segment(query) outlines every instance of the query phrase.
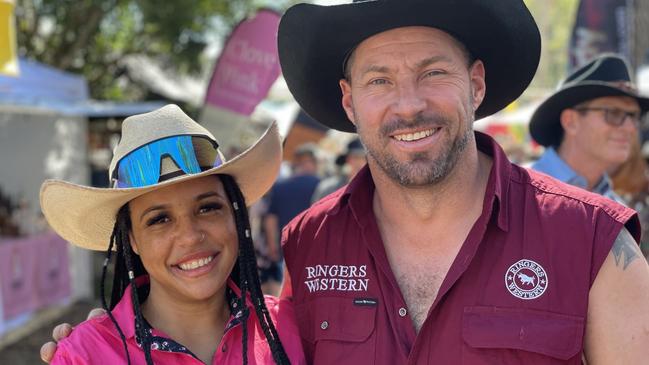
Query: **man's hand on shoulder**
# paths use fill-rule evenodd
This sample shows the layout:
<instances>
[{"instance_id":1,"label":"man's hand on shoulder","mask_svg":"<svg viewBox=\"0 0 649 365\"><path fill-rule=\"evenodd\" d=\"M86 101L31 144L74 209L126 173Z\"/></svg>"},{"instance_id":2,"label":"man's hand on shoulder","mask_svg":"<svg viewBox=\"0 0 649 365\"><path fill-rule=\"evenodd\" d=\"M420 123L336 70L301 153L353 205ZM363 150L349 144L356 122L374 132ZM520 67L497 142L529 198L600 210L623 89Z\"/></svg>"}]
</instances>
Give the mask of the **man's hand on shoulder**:
<instances>
[{"instance_id":1,"label":"man's hand on shoulder","mask_svg":"<svg viewBox=\"0 0 649 365\"><path fill-rule=\"evenodd\" d=\"M49 364L52 360L55 354L57 347L57 342L58 342L67 337L72 333L73 327L67 323L57 325L53 330L52 335L54 341L47 342L42 346L40 350L40 354L42 361ZM95 318L102 315L106 313L105 309L97 308L93 308L89 313L87 319Z\"/></svg>"},{"instance_id":2,"label":"man's hand on shoulder","mask_svg":"<svg viewBox=\"0 0 649 365\"><path fill-rule=\"evenodd\" d=\"M637 243L624 227L618 235L609 254L601 268L590 290L585 342L585 355L589 365L606 364L640 364L649 357L649 309L649 266L644 259Z\"/></svg>"}]
</instances>

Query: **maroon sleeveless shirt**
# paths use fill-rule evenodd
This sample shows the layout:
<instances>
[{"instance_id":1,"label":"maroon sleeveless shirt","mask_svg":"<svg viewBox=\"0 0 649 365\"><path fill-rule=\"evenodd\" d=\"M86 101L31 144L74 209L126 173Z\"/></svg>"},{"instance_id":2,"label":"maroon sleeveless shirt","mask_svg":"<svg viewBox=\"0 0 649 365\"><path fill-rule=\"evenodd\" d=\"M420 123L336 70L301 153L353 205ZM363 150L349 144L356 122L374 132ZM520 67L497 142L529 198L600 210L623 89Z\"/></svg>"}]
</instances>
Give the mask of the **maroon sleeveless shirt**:
<instances>
[{"instance_id":1,"label":"maroon sleeveless shirt","mask_svg":"<svg viewBox=\"0 0 649 365\"><path fill-rule=\"evenodd\" d=\"M292 287L292 294L307 361L318 364L580 364L586 321L589 289L623 225L638 239L639 225L636 213L608 199L562 183L545 175L527 170L510 163L502 150L490 137L476 132L478 149L494 159L481 216L474 225L451 267L418 335L416 335L404 300L388 262L372 209L373 183L367 167L345 188L324 199L293 220L283 231L283 247Z\"/></svg>"}]
</instances>

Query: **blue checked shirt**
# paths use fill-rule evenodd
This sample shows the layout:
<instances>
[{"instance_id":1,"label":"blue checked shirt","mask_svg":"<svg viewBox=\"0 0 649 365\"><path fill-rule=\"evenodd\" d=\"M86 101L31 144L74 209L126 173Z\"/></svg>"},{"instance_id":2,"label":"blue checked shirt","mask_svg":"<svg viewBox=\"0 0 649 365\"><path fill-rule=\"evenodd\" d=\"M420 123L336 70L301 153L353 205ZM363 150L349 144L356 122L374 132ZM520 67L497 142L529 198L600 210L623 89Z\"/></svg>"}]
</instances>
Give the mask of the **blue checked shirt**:
<instances>
[{"instance_id":1,"label":"blue checked shirt","mask_svg":"<svg viewBox=\"0 0 649 365\"><path fill-rule=\"evenodd\" d=\"M587 189L588 184L586 179L582 176L576 173L558 154L554 148L548 147L539 160L534 163L531 167L533 169L551 176L561 181L583 189ZM609 198L621 204L626 205L625 201L613 191L611 181L608 175L604 174L600 180L591 191Z\"/></svg>"}]
</instances>

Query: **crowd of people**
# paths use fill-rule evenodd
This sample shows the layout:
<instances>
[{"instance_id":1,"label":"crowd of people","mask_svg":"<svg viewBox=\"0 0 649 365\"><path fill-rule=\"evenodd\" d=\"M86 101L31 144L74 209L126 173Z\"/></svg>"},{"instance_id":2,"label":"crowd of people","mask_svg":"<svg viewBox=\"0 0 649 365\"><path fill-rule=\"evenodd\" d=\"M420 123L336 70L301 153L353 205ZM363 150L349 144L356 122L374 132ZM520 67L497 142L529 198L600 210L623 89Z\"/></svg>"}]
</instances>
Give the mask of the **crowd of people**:
<instances>
[{"instance_id":1,"label":"crowd of people","mask_svg":"<svg viewBox=\"0 0 649 365\"><path fill-rule=\"evenodd\" d=\"M345 186L366 163L365 152L359 139L354 138L347 145L333 160L333 166L327 166L330 160L324 156L326 152L313 143L308 143L298 146L294 153L286 176L280 176L275 184L262 200L253 206L251 210L252 214L251 220L259 222L252 231L255 242L261 283L264 293L275 296L279 295L283 276L283 257L281 252L280 237L281 230L295 217L314 203Z\"/></svg>"},{"instance_id":2,"label":"crowd of people","mask_svg":"<svg viewBox=\"0 0 649 365\"><path fill-rule=\"evenodd\" d=\"M638 129L649 100L635 91L625 61L606 54L570 74L559 90L542 103L530 123L531 135L548 149L531 169L512 164L494 138L473 130L473 121L501 110L521 95L535 75L541 52L540 30L522 0L371 0L333 6L296 4L283 14L278 33L278 48L283 74L291 93L307 113L329 128L356 133L363 148L350 142L338 180L317 178L316 155L311 145L299 149L292 163L292 175L276 181L281 158L281 143L274 125L252 147L227 162L218 150L214 136L173 106L127 119L108 173L114 181L108 189L90 188L56 180L44 182L41 192L42 211L54 230L74 245L106 252L105 271L112 258L115 273L110 299L102 312L74 328L63 324L54 329L57 342L42 347L43 360L56 364L126 363L133 364L219 363L372 364L641 364L649 354L649 266L639 247L642 225L632 203L613 191L616 179L628 182L629 195L647 187L644 181L632 185L627 164L645 165L633 155L639 154ZM282 281L279 297L262 295L262 280ZM247 207L268 194L259 211L260 223L252 225ZM258 270L253 239L265 242L257 245L271 264ZM253 235L252 226L265 232ZM265 286L272 293L280 287Z\"/></svg>"}]
</instances>

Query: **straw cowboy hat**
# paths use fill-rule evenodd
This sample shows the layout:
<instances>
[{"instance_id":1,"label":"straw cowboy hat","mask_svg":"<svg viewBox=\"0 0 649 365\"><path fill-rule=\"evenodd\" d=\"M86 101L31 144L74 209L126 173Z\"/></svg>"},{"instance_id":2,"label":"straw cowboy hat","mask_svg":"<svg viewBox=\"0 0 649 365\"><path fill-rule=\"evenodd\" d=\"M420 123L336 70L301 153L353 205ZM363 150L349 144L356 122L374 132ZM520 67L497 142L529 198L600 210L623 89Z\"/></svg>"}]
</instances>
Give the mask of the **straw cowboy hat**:
<instances>
[{"instance_id":1,"label":"straw cowboy hat","mask_svg":"<svg viewBox=\"0 0 649 365\"><path fill-rule=\"evenodd\" d=\"M306 112L321 123L335 129L347 132L355 132L355 127L348 119L341 105L341 93L338 82L343 76L344 61L357 45L371 36L395 28L411 26L426 26L443 30L457 39L478 59L482 60L486 69L486 96L476 113L477 119L493 114L506 106L520 96L532 80L539 62L541 46L541 38L537 25L522 0L368 0L333 6L323 6L308 4L298 4L288 9L281 19L278 32L278 51L283 74L291 93Z\"/></svg>"},{"instance_id":2,"label":"straw cowboy hat","mask_svg":"<svg viewBox=\"0 0 649 365\"><path fill-rule=\"evenodd\" d=\"M158 159L160 177L155 176L156 181L150 186L122 188L119 179L115 180L112 188L97 188L84 186L58 180L47 180L42 185L40 193L41 208L49 224L61 237L78 246L94 250L106 250L118 211L124 204L139 196L158 189L208 175L225 174L233 176L242 192L248 205L259 199L273 184L278 174L282 155L281 144L277 126L274 122L261 138L252 146L241 154L226 162L219 150L214 136L207 130L189 117L176 105L169 105L152 112L133 116L124 120L122 127L122 137L116 148L110 167L110 176L115 177L118 170L121 175L120 162L125 161L143 146L150 146L157 142L177 136L189 136L188 140L201 142L193 142L197 160L211 159L206 170L191 174L184 173L172 159L163 154Z\"/></svg>"},{"instance_id":3,"label":"straw cowboy hat","mask_svg":"<svg viewBox=\"0 0 649 365\"><path fill-rule=\"evenodd\" d=\"M542 103L533 114L529 126L531 136L540 144L544 146L558 146L563 136L563 129L560 122L560 116L563 110L577 105L583 102L605 96L628 96L637 100L642 112L649 110L649 98L640 95L631 80L628 66L625 60L616 54L603 54L585 65L577 69L565 79L557 91Z\"/></svg>"}]
</instances>

